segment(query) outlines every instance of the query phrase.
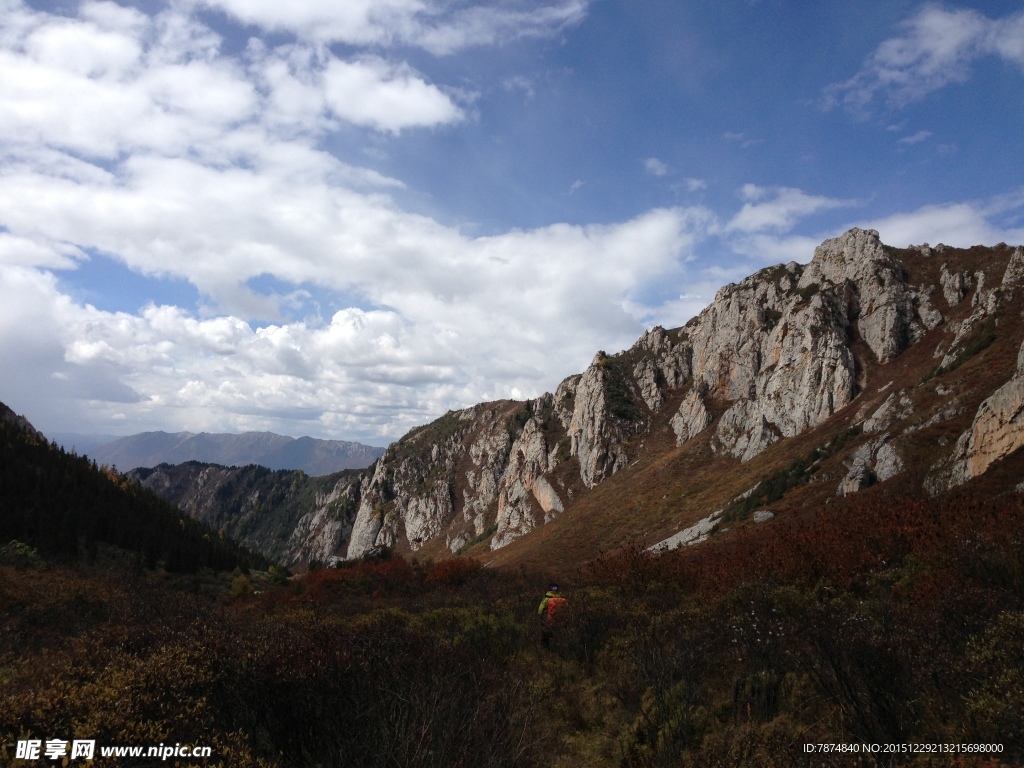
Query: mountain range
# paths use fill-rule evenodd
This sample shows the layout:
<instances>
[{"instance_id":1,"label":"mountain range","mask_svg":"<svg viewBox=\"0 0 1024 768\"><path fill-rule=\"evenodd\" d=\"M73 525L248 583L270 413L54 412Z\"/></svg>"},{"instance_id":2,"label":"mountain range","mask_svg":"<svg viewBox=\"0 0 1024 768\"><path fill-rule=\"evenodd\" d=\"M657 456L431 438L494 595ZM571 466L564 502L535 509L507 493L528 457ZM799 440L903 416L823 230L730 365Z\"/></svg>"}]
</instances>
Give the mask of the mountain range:
<instances>
[{"instance_id":1,"label":"mountain range","mask_svg":"<svg viewBox=\"0 0 1024 768\"><path fill-rule=\"evenodd\" d=\"M384 449L347 441L317 439L310 437L293 438L268 432L248 432L240 434L194 433L187 432L171 433L156 431L122 437L92 448L85 452L99 463L118 467L123 470L154 466L165 463L177 464L189 461L198 461L228 466L260 465L272 470L301 470L311 476L322 476L348 469L361 469L367 467L383 454Z\"/></svg>"},{"instance_id":2,"label":"mountain range","mask_svg":"<svg viewBox=\"0 0 1024 768\"><path fill-rule=\"evenodd\" d=\"M753 527L790 525L831 505L854 508L856 497L883 489L900 494L938 496L965 485L991 495L1016 493L1024 476L1024 349L1020 297L1024 290L1024 249L1001 245L964 249L925 245L899 249L883 244L876 231L855 229L819 245L806 266L793 262L768 268L720 290L709 307L678 329L652 328L629 349L612 355L600 350L586 370L561 382L553 392L525 402L496 401L453 412L406 434L364 472L322 479L314 495L294 485L261 491L260 499L307 497L306 506L293 506L287 527L277 517L274 554L290 562L358 558L385 550L431 558L471 553L495 565L581 563L625 543L661 550L713 540L726 542ZM161 467L140 480L172 502L196 497L194 483L207 484L200 519L231 517L220 499L239 497L236 478L221 477L229 490L219 493L209 484L217 473L193 468ZM250 526L260 530L260 516L248 510Z\"/></svg>"}]
</instances>

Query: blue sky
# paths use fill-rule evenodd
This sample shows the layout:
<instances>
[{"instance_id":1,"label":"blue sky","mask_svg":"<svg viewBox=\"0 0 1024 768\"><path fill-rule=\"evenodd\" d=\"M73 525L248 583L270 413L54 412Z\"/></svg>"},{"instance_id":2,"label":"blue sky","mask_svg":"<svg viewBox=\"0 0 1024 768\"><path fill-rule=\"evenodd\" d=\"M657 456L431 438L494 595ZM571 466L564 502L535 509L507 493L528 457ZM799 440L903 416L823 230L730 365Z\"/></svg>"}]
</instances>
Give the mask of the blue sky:
<instances>
[{"instance_id":1,"label":"blue sky","mask_svg":"<svg viewBox=\"0 0 1024 768\"><path fill-rule=\"evenodd\" d=\"M585 367L597 349L622 350L651 325L679 326L710 301L718 287L772 263L810 260L815 244L852 226L874 227L890 244L1024 242L1024 13L1015 2L962 3L601 0L383 0L146 0L135 3L0 0L0 294L0 399L45 431L127 434L147 430L272 431L384 443L447 410L490 399L537 396Z\"/></svg>"}]
</instances>

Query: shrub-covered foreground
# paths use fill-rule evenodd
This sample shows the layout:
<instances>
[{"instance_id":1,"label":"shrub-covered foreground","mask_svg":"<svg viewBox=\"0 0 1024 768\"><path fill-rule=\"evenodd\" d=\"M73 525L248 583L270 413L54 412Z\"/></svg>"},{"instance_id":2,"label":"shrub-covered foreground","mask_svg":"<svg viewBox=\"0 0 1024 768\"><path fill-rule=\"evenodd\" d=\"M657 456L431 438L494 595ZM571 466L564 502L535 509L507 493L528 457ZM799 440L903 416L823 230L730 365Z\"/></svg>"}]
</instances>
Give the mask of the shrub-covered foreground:
<instances>
[{"instance_id":1,"label":"shrub-covered foreground","mask_svg":"<svg viewBox=\"0 0 1024 768\"><path fill-rule=\"evenodd\" d=\"M467 560L415 565L396 558L319 571L263 592L224 589L219 598L162 583L157 576L38 568L0 568L0 751L8 765L18 738L95 738L100 744L200 744L214 747L214 757L190 764L245 766L623 766L1020 765L1024 750L1024 511L1018 499L994 503L890 501L878 495L855 512L828 512L796 526L781 524L723 543L656 558L630 548L593 562L562 586L570 605L549 652L540 647L536 608L546 583L529 573L496 573ZM807 754L805 743L865 744L1002 744L998 755Z\"/></svg>"}]
</instances>

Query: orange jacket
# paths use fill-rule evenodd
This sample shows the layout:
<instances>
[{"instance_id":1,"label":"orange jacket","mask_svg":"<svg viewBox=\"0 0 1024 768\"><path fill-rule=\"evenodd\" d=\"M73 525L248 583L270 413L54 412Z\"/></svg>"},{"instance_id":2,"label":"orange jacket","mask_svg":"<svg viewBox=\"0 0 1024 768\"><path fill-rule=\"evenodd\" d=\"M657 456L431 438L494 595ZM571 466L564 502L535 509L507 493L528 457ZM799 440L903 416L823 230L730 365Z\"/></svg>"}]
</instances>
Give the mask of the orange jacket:
<instances>
[{"instance_id":1,"label":"orange jacket","mask_svg":"<svg viewBox=\"0 0 1024 768\"><path fill-rule=\"evenodd\" d=\"M567 602L566 598L561 597L556 593L552 591L548 591L540 604L538 611L538 615L542 616L546 624L551 624L554 622L556 615L559 611Z\"/></svg>"}]
</instances>

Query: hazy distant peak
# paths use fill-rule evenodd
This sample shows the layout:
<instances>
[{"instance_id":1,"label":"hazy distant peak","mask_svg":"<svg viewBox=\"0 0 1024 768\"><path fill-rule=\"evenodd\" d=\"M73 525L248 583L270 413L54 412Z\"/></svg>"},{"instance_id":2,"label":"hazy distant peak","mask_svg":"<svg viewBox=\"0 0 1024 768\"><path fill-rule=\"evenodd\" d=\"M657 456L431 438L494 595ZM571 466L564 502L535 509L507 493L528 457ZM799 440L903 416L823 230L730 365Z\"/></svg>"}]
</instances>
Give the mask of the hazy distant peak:
<instances>
[{"instance_id":1,"label":"hazy distant peak","mask_svg":"<svg viewBox=\"0 0 1024 768\"><path fill-rule=\"evenodd\" d=\"M178 464L192 460L229 466L257 464L273 469L299 469L311 475L324 475L347 469L360 469L368 466L383 453L384 449L347 441L318 439L306 436L298 438L267 432L248 432L240 434L172 432L156 431L122 437L95 448L88 453L100 463L115 465L122 470L166 464Z\"/></svg>"}]
</instances>

